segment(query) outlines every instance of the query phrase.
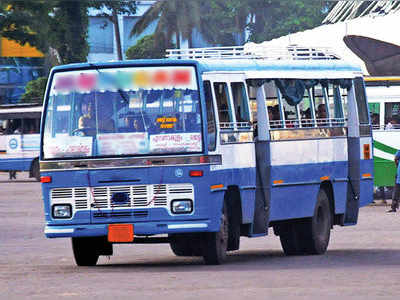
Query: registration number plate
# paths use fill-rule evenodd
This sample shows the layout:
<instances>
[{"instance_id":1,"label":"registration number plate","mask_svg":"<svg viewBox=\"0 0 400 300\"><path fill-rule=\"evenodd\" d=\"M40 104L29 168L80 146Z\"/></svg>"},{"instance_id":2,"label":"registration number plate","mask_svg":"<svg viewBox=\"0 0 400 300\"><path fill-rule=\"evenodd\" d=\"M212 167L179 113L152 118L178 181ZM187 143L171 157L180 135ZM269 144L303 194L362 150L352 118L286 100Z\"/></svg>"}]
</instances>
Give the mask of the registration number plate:
<instances>
[{"instance_id":1,"label":"registration number plate","mask_svg":"<svg viewBox=\"0 0 400 300\"><path fill-rule=\"evenodd\" d=\"M108 241L111 242L132 242L134 238L134 235L133 224L112 224L108 225Z\"/></svg>"}]
</instances>

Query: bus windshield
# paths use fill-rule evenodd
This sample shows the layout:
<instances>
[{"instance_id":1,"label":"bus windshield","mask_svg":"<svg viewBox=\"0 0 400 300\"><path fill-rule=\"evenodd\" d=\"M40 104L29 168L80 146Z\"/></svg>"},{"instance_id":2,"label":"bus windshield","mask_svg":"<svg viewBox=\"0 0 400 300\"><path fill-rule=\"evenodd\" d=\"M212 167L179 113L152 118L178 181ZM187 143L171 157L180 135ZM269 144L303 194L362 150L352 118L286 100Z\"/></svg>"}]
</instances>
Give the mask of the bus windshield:
<instances>
[{"instance_id":1,"label":"bus windshield","mask_svg":"<svg viewBox=\"0 0 400 300\"><path fill-rule=\"evenodd\" d=\"M44 159L98 157L202 152L202 141L200 103L199 94L194 67L176 67L156 67L114 68L61 72L55 73L52 80L50 92L44 116L43 149Z\"/></svg>"}]
</instances>

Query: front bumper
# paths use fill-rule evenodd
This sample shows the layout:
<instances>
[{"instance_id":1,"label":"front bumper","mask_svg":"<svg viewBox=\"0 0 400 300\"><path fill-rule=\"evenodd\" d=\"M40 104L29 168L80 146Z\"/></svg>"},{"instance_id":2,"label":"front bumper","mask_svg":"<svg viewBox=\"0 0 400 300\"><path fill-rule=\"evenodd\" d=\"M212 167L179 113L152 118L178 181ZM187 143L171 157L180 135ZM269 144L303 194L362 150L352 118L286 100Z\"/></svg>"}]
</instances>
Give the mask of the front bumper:
<instances>
[{"instance_id":1,"label":"front bumper","mask_svg":"<svg viewBox=\"0 0 400 300\"><path fill-rule=\"evenodd\" d=\"M157 222L133 223L134 229L134 235L140 235L142 236L160 234L187 233L194 232L210 232L218 230L218 226L211 227L211 220L194 220L196 221L184 222ZM52 225L47 225L44 230L44 232L47 238L74 237L108 236L108 224L80 224L78 225L60 225L56 226Z\"/></svg>"}]
</instances>

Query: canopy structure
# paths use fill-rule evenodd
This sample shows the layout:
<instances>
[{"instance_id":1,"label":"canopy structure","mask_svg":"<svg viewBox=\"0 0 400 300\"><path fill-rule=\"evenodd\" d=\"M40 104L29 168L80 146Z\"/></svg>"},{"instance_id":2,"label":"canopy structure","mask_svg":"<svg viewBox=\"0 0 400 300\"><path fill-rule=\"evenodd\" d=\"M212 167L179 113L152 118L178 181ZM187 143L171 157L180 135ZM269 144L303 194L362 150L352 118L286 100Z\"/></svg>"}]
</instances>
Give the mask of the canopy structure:
<instances>
[{"instance_id":1,"label":"canopy structure","mask_svg":"<svg viewBox=\"0 0 400 300\"><path fill-rule=\"evenodd\" d=\"M313 29L295 33L258 44L254 43L247 43L244 46L247 51L257 53L257 51L268 51L268 48L285 47L294 45L313 48L328 47L339 57L344 60L360 65L365 75L377 76L390 75L400 75L400 35L398 35L396 29L400 27L400 12L396 12L389 15L381 16L365 16L332 24L322 25Z\"/></svg>"}]
</instances>

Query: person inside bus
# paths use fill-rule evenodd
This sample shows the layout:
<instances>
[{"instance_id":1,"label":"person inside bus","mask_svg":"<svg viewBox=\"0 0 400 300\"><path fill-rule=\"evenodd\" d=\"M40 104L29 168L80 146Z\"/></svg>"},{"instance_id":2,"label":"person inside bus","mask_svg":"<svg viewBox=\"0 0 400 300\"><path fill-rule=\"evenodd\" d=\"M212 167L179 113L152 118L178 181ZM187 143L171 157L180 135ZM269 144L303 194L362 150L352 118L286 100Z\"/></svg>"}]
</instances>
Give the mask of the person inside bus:
<instances>
[{"instance_id":1,"label":"person inside bus","mask_svg":"<svg viewBox=\"0 0 400 300\"><path fill-rule=\"evenodd\" d=\"M96 117L94 113L93 104L92 102L89 102L87 106L87 114L82 115L79 119L78 122L78 128L80 129L84 129L86 135L94 135L96 132ZM105 116L99 116L98 121L98 128L99 132L107 133L109 132L113 132L115 129L114 123L112 119Z\"/></svg>"},{"instance_id":2,"label":"person inside bus","mask_svg":"<svg viewBox=\"0 0 400 300\"><path fill-rule=\"evenodd\" d=\"M326 108L325 104L322 103L318 105L317 112L316 111L317 124L321 126L326 125L327 125L327 117Z\"/></svg>"},{"instance_id":3,"label":"person inside bus","mask_svg":"<svg viewBox=\"0 0 400 300\"><path fill-rule=\"evenodd\" d=\"M371 115L371 119L372 125L374 129L379 128L379 115L378 113L374 113Z\"/></svg>"},{"instance_id":4,"label":"person inside bus","mask_svg":"<svg viewBox=\"0 0 400 300\"><path fill-rule=\"evenodd\" d=\"M396 119L394 118L390 118L386 125L385 129L389 130L393 129L397 129L398 127L398 123Z\"/></svg>"},{"instance_id":5,"label":"person inside bus","mask_svg":"<svg viewBox=\"0 0 400 300\"><path fill-rule=\"evenodd\" d=\"M132 123L133 131L136 132L143 132L144 130L144 128L143 124L138 118L134 118Z\"/></svg>"},{"instance_id":6,"label":"person inside bus","mask_svg":"<svg viewBox=\"0 0 400 300\"><path fill-rule=\"evenodd\" d=\"M93 110L93 103L91 102L90 101L87 105L87 113L82 115L79 119L78 122L78 127L79 129L92 128L96 128L96 122Z\"/></svg>"},{"instance_id":7,"label":"person inside bus","mask_svg":"<svg viewBox=\"0 0 400 300\"><path fill-rule=\"evenodd\" d=\"M270 128L278 128L280 127L279 120L280 120L279 107L278 105L273 105L275 106L269 106L268 109L268 113L270 125Z\"/></svg>"},{"instance_id":8,"label":"person inside bus","mask_svg":"<svg viewBox=\"0 0 400 300\"><path fill-rule=\"evenodd\" d=\"M312 125L312 120L311 111L310 107L308 108L304 111L303 110L302 125L304 127L311 127Z\"/></svg>"}]
</instances>

